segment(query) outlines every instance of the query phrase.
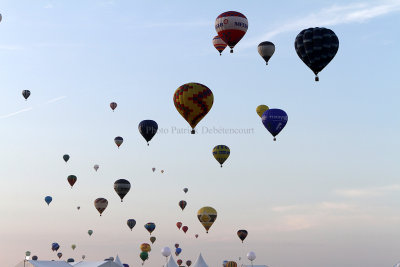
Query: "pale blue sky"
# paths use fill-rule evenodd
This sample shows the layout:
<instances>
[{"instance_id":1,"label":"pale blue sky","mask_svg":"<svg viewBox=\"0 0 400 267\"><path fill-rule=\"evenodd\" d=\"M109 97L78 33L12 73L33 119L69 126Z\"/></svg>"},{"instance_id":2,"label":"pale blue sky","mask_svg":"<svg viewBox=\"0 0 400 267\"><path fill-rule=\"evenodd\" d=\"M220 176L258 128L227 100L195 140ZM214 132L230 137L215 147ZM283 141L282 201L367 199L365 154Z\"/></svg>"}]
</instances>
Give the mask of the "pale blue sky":
<instances>
[{"instance_id":1,"label":"pale blue sky","mask_svg":"<svg viewBox=\"0 0 400 267\"><path fill-rule=\"evenodd\" d=\"M399 132L398 89L400 82L399 23L400 1L282 1L273 4L269 1L167 1L24 1L2 0L0 10L4 20L0 24L0 102L1 144L0 260L10 267L22 259L27 249L42 259L54 259L55 255L50 248L52 242L58 242L65 258L86 255L88 260L98 260L119 253L122 260L136 267L139 263L139 245L150 238L143 226L148 220L156 223L156 241L146 266L160 266L164 261L160 253L161 247L180 243L183 250L180 259L194 261L200 251L210 266L219 266L224 259L236 259L251 250L257 253L256 263L277 267L299 266L310 267L362 267L391 266L400 260L400 233ZM171 134L171 127L188 127L173 105L172 96L177 87L188 82L199 82L208 86L214 93L214 107L197 127L254 128L254 134L244 135L199 134L193 135ZM294 49L294 38L304 27L329 26L341 40L338 54L328 67L320 73L320 82L315 83L313 74L298 57ZM215 35L214 20L221 13L230 10L240 11L248 17L249 30L231 55L227 49L221 57L210 42ZM288 112L289 122L275 143L254 110L260 103ZM161 128L170 130L168 134L157 134L148 148L136 127L142 119L155 119ZM195 216L198 208L209 204L218 210L218 219L207 235ZM257 52L258 42L273 41L277 49L267 68ZM113 189L113 182L121 178L130 180L133 187L122 205ZM231 156L221 169L210 152L218 143L231 147ZM109 205L101 219L93 206L96 197L107 197ZM236 230L246 228L250 233L243 245L236 235ZM65 178L74 173L79 179L71 191ZM175 225L178 220L189 226L188 233L179 232ZM131 233L126 225L127 218L136 218L137 224ZM118 151L113 140L118 135L124 137L124 143ZM180 199L187 199L188 205L182 214L178 206ZM33 94L26 102L20 93L28 88ZM43 200L46 195L54 196L49 208ZM119 105L113 114L109 107L111 100ZM66 152L72 157L66 165L61 157ZM96 163L101 166L97 174L92 167ZM86 233L89 228L95 231L91 238ZM70 247L73 242L78 246L74 253ZM183 187L189 187L189 194L182 193ZM157 173L150 172L154 165Z\"/></svg>"}]
</instances>

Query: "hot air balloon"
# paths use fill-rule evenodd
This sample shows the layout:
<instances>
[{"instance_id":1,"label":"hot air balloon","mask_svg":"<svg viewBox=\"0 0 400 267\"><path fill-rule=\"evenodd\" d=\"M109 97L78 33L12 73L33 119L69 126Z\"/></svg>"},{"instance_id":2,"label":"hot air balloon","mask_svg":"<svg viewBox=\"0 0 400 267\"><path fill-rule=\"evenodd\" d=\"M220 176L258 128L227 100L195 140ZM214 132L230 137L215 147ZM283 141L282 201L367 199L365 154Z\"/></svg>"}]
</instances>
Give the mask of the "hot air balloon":
<instances>
[{"instance_id":1,"label":"hot air balloon","mask_svg":"<svg viewBox=\"0 0 400 267\"><path fill-rule=\"evenodd\" d=\"M183 200L179 201L179 206L182 210L183 211L187 204L187 202Z\"/></svg>"},{"instance_id":2,"label":"hot air balloon","mask_svg":"<svg viewBox=\"0 0 400 267\"><path fill-rule=\"evenodd\" d=\"M177 263L180 267L183 261L180 259L179 260L178 258Z\"/></svg>"},{"instance_id":3,"label":"hot air balloon","mask_svg":"<svg viewBox=\"0 0 400 267\"><path fill-rule=\"evenodd\" d=\"M147 243L142 243L140 246L141 251L144 252L150 252L151 250L151 246Z\"/></svg>"},{"instance_id":4,"label":"hot air balloon","mask_svg":"<svg viewBox=\"0 0 400 267\"><path fill-rule=\"evenodd\" d=\"M182 229L184 232L185 234L188 230L188 226L183 226Z\"/></svg>"},{"instance_id":5,"label":"hot air balloon","mask_svg":"<svg viewBox=\"0 0 400 267\"><path fill-rule=\"evenodd\" d=\"M182 224L182 222L177 222L176 225L180 231Z\"/></svg>"},{"instance_id":6,"label":"hot air balloon","mask_svg":"<svg viewBox=\"0 0 400 267\"><path fill-rule=\"evenodd\" d=\"M61 258L63 254L60 252L61 253L57 253L58 258L60 259Z\"/></svg>"},{"instance_id":7,"label":"hot air balloon","mask_svg":"<svg viewBox=\"0 0 400 267\"><path fill-rule=\"evenodd\" d=\"M77 180L77 177L74 175L69 175L67 178L68 183L71 185L71 190L73 186L76 182Z\"/></svg>"},{"instance_id":8,"label":"hot air balloon","mask_svg":"<svg viewBox=\"0 0 400 267\"><path fill-rule=\"evenodd\" d=\"M223 267L226 267L226 265L228 262L229 261L225 260L223 262Z\"/></svg>"},{"instance_id":9,"label":"hot air balloon","mask_svg":"<svg viewBox=\"0 0 400 267\"><path fill-rule=\"evenodd\" d=\"M80 210L80 206L77 206L77 209Z\"/></svg>"},{"instance_id":10,"label":"hot air balloon","mask_svg":"<svg viewBox=\"0 0 400 267\"><path fill-rule=\"evenodd\" d=\"M115 143L118 147L118 149L123 142L123 138L119 136L118 136L116 137L115 137L114 141Z\"/></svg>"},{"instance_id":11,"label":"hot air balloon","mask_svg":"<svg viewBox=\"0 0 400 267\"><path fill-rule=\"evenodd\" d=\"M227 45L218 35L214 37L212 41L215 48L219 51L219 52L221 56L223 51L227 46Z\"/></svg>"},{"instance_id":12,"label":"hot air balloon","mask_svg":"<svg viewBox=\"0 0 400 267\"><path fill-rule=\"evenodd\" d=\"M196 125L203 119L210 110L213 104L214 99L212 91L207 87L199 83L188 83L179 87L175 92L173 97L173 101L175 106L178 111L182 116L189 124L192 128L191 134L194 134Z\"/></svg>"},{"instance_id":13,"label":"hot air balloon","mask_svg":"<svg viewBox=\"0 0 400 267\"><path fill-rule=\"evenodd\" d=\"M152 236L151 235L150 240L153 245L156 240L156 237Z\"/></svg>"},{"instance_id":14,"label":"hot air balloon","mask_svg":"<svg viewBox=\"0 0 400 267\"><path fill-rule=\"evenodd\" d=\"M338 50L339 46L339 40L335 33L331 30L326 28L321 28L318 27L314 28L310 28L302 30L297 36L294 43L296 52L302 61L314 72L315 76L315 81L319 81L318 73L324 69L330 62L335 56Z\"/></svg>"},{"instance_id":15,"label":"hot air balloon","mask_svg":"<svg viewBox=\"0 0 400 267\"><path fill-rule=\"evenodd\" d=\"M175 248L179 248L179 244L177 243L173 246L175 246Z\"/></svg>"},{"instance_id":16,"label":"hot air balloon","mask_svg":"<svg viewBox=\"0 0 400 267\"><path fill-rule=\"evenodd\" d=\"M175 254L177 257L182 251L182 249L178 247L177 249L176 247Z\"/></svg>"},{"instance_id":17,"label":"hot air balloon","mask_svg":"<svg viewBox=\"0 0 400 267\"><path fill-rule=\"evenodd\" d=\"M256 254L254 252L250 251L251 252L247 253L247 257L249 261L250 260L253 265L253 262L256 258Z\"/></svg>"},{"instance_id":18,"label":"hot air balloon","mask_svg":"<svg viewBox=\"0 0 400 267\"><path fill-rule=\"evenodd\" d=\"M195 234L195 237L198 238L200 236L197 234Z\"/></svg>"},{"instance_id":19,"label":"hot air balloon","mask_svg":"<svg viewBox=\"0 0 400 267\"><path fill-rule=\"evenodd\" d=\"M55 242L56 243L52 243L52 251L56 251L60 248L59 244Z\"/></svg>"},{"instance_id":20,"label":"hot air balloon","mask_svg":"<svg viewBox=\"0 0 400 267\"><path fill-rule=\"evenodd\" d=\"M2 20L2 15L0 13L0 23Z\"/></svg>"},{"instance_id":21,"label":"hot air balloon","mask_svg":"<svg viewBox=\"0 0 400 267\"><path fill-rule=\"evenodd\" d=\"M267 109L268 111L269 107L265 105L259 105L256 109L257 114L260 116L261 119L263 114Z\"/></svg>"},{"instance_id":22,"label":"hot air balloon","mask_svg":"<svg viewBox=\"0 0 400 267\"><path fill-rule=\"evenodd\" d=\"M121 200L122 203L125 196L130 190L131 186L130 182L124 179L120 179L116 181L115 181L114 185L114 189L119 196Z\"/></svg>"},{"instance_id":23,"label":"hot air balloon","mask_svg":"<svg viewBox=\"0 0 400 267\"><path fill-rule=\"evenodd\" d=\"M116 102L111 102L110 105L110 107L113 111L114 112L115 108L116 110L117 104Z\"/></svg>"},{"instance_id":24,"label":"hot air balloon","mask_svg":"<svg viewBox=\"0 0 400 267\"><path fill-rule=\"evenodd\" d=\"M74 261L74 259L72 258L70 258L66 261L69 263L75 262Z\"/></svg>"},{"instance_id":25,"label":"hot air balloon","mask_svg":"<svg viewBox=\"0 0 400 267\"><path fill-rule=\"evenodd\" d=\"M97 173L98 168L99 170L99 165L97 164L94 165L94 169Z\"/></svg>"},{"instance_id":26,"label":"hot air balloon","mask_svg":"<svg viewBox=\"0 0 400 267\"><path fill-rule=\"evenodd\" d=\"M84 260L86 256L84 255L82 255L82 259Z\"/></svg>"},{"instance_id":27,"label":"hot air balloon","mask_svg":"<svg viewBox=\"0 0 400 267\"><path fill-rule=\"evenodd\" d=\"M164 170L161 170L161 173L164 173Z\"/></svg>"},{"instance_id":28,"label":"hot air balloon","mask_svg":"<svg viewBox=\"0 0 400 267\"><path fill-rule=\"evenodd\" d=\"M271 58L275 51L275 46L272 42L267 41L260 43L258 46L258 52L263 59L265 60L267 66L270 58Z\"/></svg>"},{"instance_id":29,"label":"hot air balloon","mask_svg":"<svg viewBox=\"0 0 400 267\"><path fill-rule=\"evenodd\" d=\"M25 254L26 257L28 257L32 254L31 253L30 251L26 251Z\"/></svg>"},{"instance_id":30,"label":"hot air balloon","mask_svg":"<svg viewBox=\"0 0 400 267\"><path fill-rule=\"evenodd\" d=\"M154 136L157 132L158 128L158 124L155 121L151 120L144 120L140 122L138 128L140 133L144 138L147 142L147 146L148 145L150 144L148 143Z\"/></svg>"},{"instance_id":31,"label":"hot air balloon","mask_svg":"<svg viewBox=\"0 0 400 267\"><path fill-rule=\"evenodd\" d=\"M148 253L146 252L141 252L140 254L140 258L141 258L143 262L142 265L144 265L144 263L148 258Z\"/></svg>"},{"instance_id":32,"label":"hot air balloon","mask_svg":"<svg viewBox=\"0 0 400 267\"><path fill-rule=\"evenodd\" d=\"M71 247L74 251L76 247L76 245L74 244L72 244Z\"/></svg>"},{"instance_id":33,"label":"hot air balloon","mask_svg":"<svg viewBox=\"0 0 400 267\"><path fill-rule=\"evenodd\" d=\"M156 168L155 169L153 166L152 171L155 172Z\"/></svg>"},{"instance_id":34,"label":"hot air balloon","mask_svg":"<svg viewBox=\"0 0 400 267\"><path fill-rule=\"evenodd\" d=\"M29 90L24 90L23 89L22 94L26 101L28 99L31 93Z\"/></svg>"},{"instance_id":35,"label":"hot air balloon","mask_svg":"<svg viewBox=\"0 0 400 267\"><path fill-rule=\"evenodd\" d=\"M89 237L90 236L93 234L93 230L88 230Z\"/></svg>"},{"instance_id":36,"label":"hot air balloon","mask_svg":"<svg viewBox=\"0 0 400 267\"><path fill-rule=\"evenodd\" d=\"M133 219L129 219L128 218L127 223L128 226L131 230L132 232L133 227L136 225L136 221Z\"/></svg>"},{"instance_id":37,"label":"hot air balloon","mask_svg":"<svg viewBox=\"0 0 400 267\"><path fill-rule=\"evenodd\" d=\"M218 145L214 147L212 152L214 157L220 164L220 165L222 169L222 164L227 160L230 155L230 151L229 147L228 147L224 145Z\"/></svg>"},{"instance_id":38,"label":"hot air balloon","mask_svg":"<svg viewBox=\"0 0 400 267\"><path fill-rule=\"evenodd\" d=\"M215 28L217 32L219 37L231 48L231 53L233 53L233 49L235 46L242 38L245 34L248 28L248 21L246 17L241 13L234 11L230 11L220 14L216 19L215 24Z\"/></svg>"},{"instance_id":39,"label":"hot air balloon","mask_svg":"<svg viewBox=\"0 0 400 267\"><path fill-rule=\"evenodd\" d=\"M52 197L50 196L46 196L45 198L45 202L49 205L52 201Z\"/></svg>"},{"instance_id":40,"label":"hot air balloon","mask_svg":"<svg viewBox=\"0 0 400 267\"><path fill-rule=\"evenodd\" d=\"M68 161L70 157L68 154L64 154L66 155L63 155L63 158L65 162L69 162Z\"/></svg>"},{"instance_id":41,"label":"hot air balloon","mask_svg":"<svg viewBox=\"0 0 400 267\"><path fill-rule=\"evenodd\" d=\"M171 255L171 251L169 247L163 247L161 251L162 255L165 257L169 257Z\"/></svg>"},{"instance_id":42,"label":"hot air balloon","mask_svg":"<svg viewBox=\"0 0 400 267\"><path fill-rule=\"evenodd\" d=\"M288 116L285 111L284 111L280 109L270 109L266 111L265 111L262 117L262 124L263 122L265 128L273 135L274 139L275 142L276 140L276 136L280 133L287 123L288 119Z\"/></svg>"},{"instance_id":43,"label":"hot air balloon","mask_svg":"<svg viewBox=\"0 0 400 267\"><path fill-rule=\"evenodd\" d=\"M189 260L187 260L186 263L187 266L190 267L192 262Z\"/></svg>"},{"instance_id":44,"label":"hot air balloon","mask_svg":"<svg viewBox=\"0 0 400 267\"><path fill-rule=\"evenodd\" d=\"M150 234L151 236L151 233L155 230L156 226L154 223L150 222L149 222L143 226L145 227L145 228Z\"/></svg>"},{"instance_id":45,"label":"hot air balloon","mask_svg":"<svg viewBox=\"0 0 400 267\"><path fill-rule=\"evenodd\" d=\"M237 234L240 239L242 242L243 244L244 239L247 237L248 233L246 230L238 230Z\"/></svg>"},{"instance_id":46,"label":"hot air balloon","mask_svg":"<svg viewBox=\"0 0 400 267\"><path fill-rule=\"evenodd\" d=\"M185 194L186 193L188 192L188 188L184 188L183 190Z\"/></svg>"},{"instance_id":47,"label":"hot air balloon","mask_svg":"<svg viewBox=\"0 0 400 267\"><path fill-rule=\"evenodd\" d=\"M107 199L103 198L97 198L94 202L95 207L98 211L100 214L101 217L102 215L102 214L107 207L108 206L108 202Z\"/></svg>"},{"instance_id":48,"label":"hot air balloon","mask_svg":"<svg viewBox=\"0 0 400 267\"><path fill-rule=\"evenodd\" d=\"M208 231L212 225L215 221L217 217L217 212L214 208L206 206L207 207L202 207L202 208L198 210L197 216L200 222L206 230L206 233L208 233Z\"/></svg>"},{"instance_id":49,"label":"hot air balloon","mask_svg":"<svg viewBox=\"0 0 400 267\"><path fill-rule=\"evenodd\" d=\"M129 267L129 265L127 264L123 264L123 267Z\"/></svg>"},{"instance_id":50,"label":"hot air balloon","mask_svg":"<svg viewBox=\"0 0 400 267\"><path fill-rule=\"evenodd\" d=\"M228 261L226 265L226 267L237 267L237 263L234 261Z\"/></svg>"}]
</instances>

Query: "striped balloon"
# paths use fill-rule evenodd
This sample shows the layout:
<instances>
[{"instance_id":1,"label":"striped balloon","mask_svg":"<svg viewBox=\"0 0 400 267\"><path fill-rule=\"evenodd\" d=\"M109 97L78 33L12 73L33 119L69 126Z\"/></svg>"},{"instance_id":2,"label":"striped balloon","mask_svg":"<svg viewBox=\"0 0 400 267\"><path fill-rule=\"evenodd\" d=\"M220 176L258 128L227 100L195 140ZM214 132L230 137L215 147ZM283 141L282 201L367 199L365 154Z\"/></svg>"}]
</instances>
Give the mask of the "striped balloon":
<instances>
[{"instance_id":1,"label":"striped balloon","mask_svg":"<svg viewBox=\"0 0 400 267\"><path fill-rule=\"evenodd\" d=\"M319 81L318 73L324 69L330 62L335 56L338 50L339 46L339 39L333 31L329 29L316 27L302 30L297 36L295 40L295 48L296 52L302 61L314 72L315 76L315 81Z\"/></svg>"},{"instance_id":2,"label":"striped balloon","mask_svg":"<svg viewBox=\"0 0 400 267\"><path fill-rule=\"evenodd\" d=\"M114 141L118 148L119 148L122 143L123 143L123 138L119 136L118 136L116 137L115 137Z\"/></svg>"},{"instance_id":3,"label":"striped balloon","mask_svg":"<svg viewBox=\"0 0 400 267\"><path fill-rule=\"evenodd\" d=\"M227 160L230 155L230 151L229 147L228 147L224 145L218 145L214 147L212 152L215 159L220 163L220 164L222 168L222 164Z\"/></svg>"},{"instance_id":4,"label":"striped balloon","mask_svg":"<svg viewBox=\"0 0 400 267\"><path fill-rule=\"evenodd\" d=\"M108 206L108 202L107 199L103 198L97 198L94 202L95 207L98 211L100 214L101 217L102 215L102 214L107 207Z\"/></svg>"},{"instance_id":5,"label":"striped balloon","mask_svg":"<svg viewBox=\"0 0 400 267\"><path fill-rule=\"evenodd\" d=\"M233 53L233 49L237 43L241 40L247 31L248 27L248 21L246 17L242 13L234 11L229 11L221 14L216 18L215 24L215 28L219 36L231 49L230 53Z\"/></svg>"},{"instance_id":6,"label":"striped balloon","mask_svg":"<svg viewBox=\"0 0 400 267\"><path fill-rule=\"evenodd\" d=\"M226 263L226 267L237 267L237 263L234 261L229 261Z\"/></svg>"},{"instance_id":7,"label":"striped balloon","mask_svg":"<svg viewBox=\"0 0 400 267\"><path fill-rule=\"evenodd\" d=\"M218 35L213 38L213 44L215 48L219 51L219 52L221 56L223 51L227 46L227 45Z\"/></svg>"},{"instance_id":8,"label":"striped balloon","mask_svg":"<svg viewBox=\"0 0 400 267\"><path fill-rule=\"evenodd\" d=\"M175 106L178 111L182 116L190 125L192 129L191 133L194 134L196 125L205 117L210 110L213 104L214 99L212 91L207 87L199 83L188 83L179 87L175 92L173 97L173 101Z\"/></svg>"},{"instance_id":9,"label":"striped balloon","mask_svg":"<svg viewBox=\"0 0 400 267\"><path fill-rule=\"evenodd\" d=\"M131 186L130 182L124 179L120 179L116 181L115 181L114 185L114 189L119 196L121 200L122 203L125 196L130 190Z\"/></svg>"},{"instance_id":10,"label":"striped balloon","mask_svg":"<svg viewBox=\"0 0 400 267\"><path fill-rule=\"evenodd\" d=\"M179 201L179 206L182 210L183 211L187 204L187 202L183 200Z\"/></svg>"},{"instance_id":11,"label":"striped balloon","mask_svg":"<svg viewBox=\"0 0 400 267\"><path fill-rule=\"evenodd\" d=\"M214 208L207 206L200 209L199 208L197 215L198 219L203 226L206 230L206 233L208 233L208 231L215 221L217 217L217 212Z\"/></svg>"}]
</instances>

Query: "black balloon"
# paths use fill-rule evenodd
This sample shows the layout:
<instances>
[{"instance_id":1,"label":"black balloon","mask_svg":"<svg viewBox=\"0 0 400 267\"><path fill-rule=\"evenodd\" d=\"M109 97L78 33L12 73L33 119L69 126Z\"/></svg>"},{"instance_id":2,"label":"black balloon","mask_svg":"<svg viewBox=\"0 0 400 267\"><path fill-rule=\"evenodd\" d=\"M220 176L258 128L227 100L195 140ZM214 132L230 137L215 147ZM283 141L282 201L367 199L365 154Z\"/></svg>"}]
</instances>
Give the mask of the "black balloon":
<instances>
[{"instance_id":1,"label":"black balloon","mask_svg":"<svg viewBox=\"0 0 400 267\"><path fill-rule=\"evenodd\" d=\"M130 182L124 179L120 179L116 181L115 181L114 185L114 189L121 199L121 203L123 200L123 199L125 196L130 190L131 186Z\"/></svg>"},{"instance_id":2,"label":"black balloon","mask_svg":"<svg viewBox=\"0 0 400 267\"><path fill-rule=\"evenodd\" d=\"M142 120L144 121L140 122L138 127L139 131L144 138L147 142L148 145L148 143L154 136L157 132L158 128L158 124L155 121L151 120Z\"/></svg>"}]
</instances>

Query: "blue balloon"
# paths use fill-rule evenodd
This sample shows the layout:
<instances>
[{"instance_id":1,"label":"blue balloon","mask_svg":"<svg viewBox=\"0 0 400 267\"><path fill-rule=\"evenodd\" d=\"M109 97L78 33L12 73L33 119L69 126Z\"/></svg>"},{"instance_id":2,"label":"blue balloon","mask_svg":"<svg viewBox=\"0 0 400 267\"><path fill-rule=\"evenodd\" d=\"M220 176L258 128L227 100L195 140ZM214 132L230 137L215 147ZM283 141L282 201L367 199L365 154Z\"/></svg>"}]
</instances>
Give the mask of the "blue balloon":
<instances>
[{"instance_id":1,"label":"blue balloon","mask_svg":"<svg viewBox=\"0 0 400 267\"><path fill-rule=\"evenodd\" d=\"M46 196L45 198L45 202L49 205L52 201L52 197L50 196Z\"/></svg>"},{"instance_id":2,"label":"blue balloon","mask_svg":"<svg viewBox=\"0 0 400 267\"><path fill-rule=\"evenodd\" d=\"M262 116L262 124L263 122L265 128L274 136L274 141L276 141L276 136L280 133L287 123L288 119L288 116L285 111L284 111L280 109L270 109L266 111L265 111Z\"/></svg>"},{"instance_id":3,"label":"blue balloon","mask_svg":"<svg viewBox=\"0 0 400 267\"><path fill-rule=\"evenodd\" d=\"M57 251L60 247L58 243L52 243L52 251Z\"/></svg>"},{"instance_id":4,"label":"blue balloon","mask_svg":"<svg viewBox=\"0 0 400 267\"><path fill-rule=\"evenodd\" d=\"M177 249L176 247L176 255L178 256L182 251L182 249L178 247Z\"/></svg>"},{"instance_id":5,"label":"blue balloon","mask_svg":"<svg viewBox=\"0 0 400 267\"><path fill-rule=\"evenodd\" d=\"M74 262L74 259L73 258L69 258L67 261L68 263L73 262Z\"/></svg>"},{"instance_id":6,"label":"blue balloon","mask_svg":"<svg viewBox=\"0 0 400 267\"><path fill-rule=\"evenodd\" d=\"M129 267L129 265L127 264L123 264L124 267Z\"/></svg>"},{"instance_id":7,"label":"blue balloon","mask_svg":"<svg viewBox=\"0 0 400 267\"><path fill-rule=\"evenodd\" d=\"M147 142L148 146L149 145L148 143L154 136L157 132L158 128L158 124L155 121L151 120L142 120L144 121L140 122L138 127L139 131L144 138Z\"/></svg>"}]
</instances>

